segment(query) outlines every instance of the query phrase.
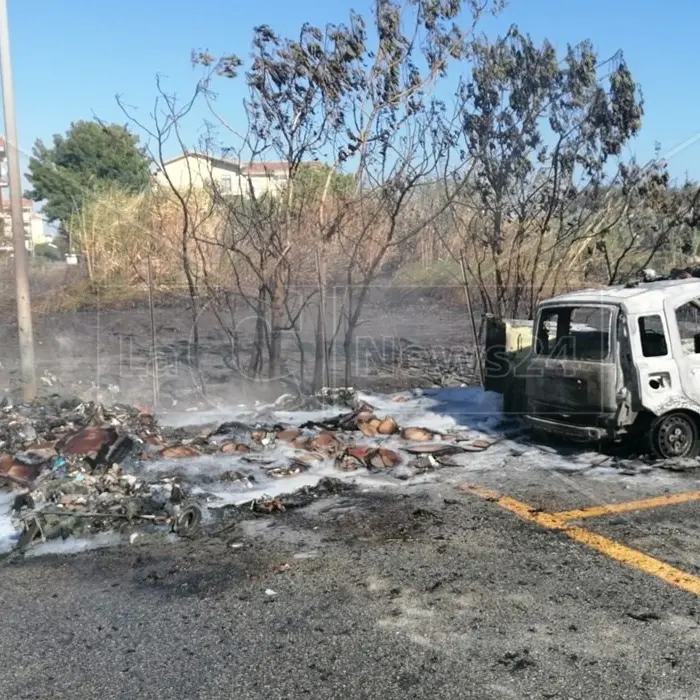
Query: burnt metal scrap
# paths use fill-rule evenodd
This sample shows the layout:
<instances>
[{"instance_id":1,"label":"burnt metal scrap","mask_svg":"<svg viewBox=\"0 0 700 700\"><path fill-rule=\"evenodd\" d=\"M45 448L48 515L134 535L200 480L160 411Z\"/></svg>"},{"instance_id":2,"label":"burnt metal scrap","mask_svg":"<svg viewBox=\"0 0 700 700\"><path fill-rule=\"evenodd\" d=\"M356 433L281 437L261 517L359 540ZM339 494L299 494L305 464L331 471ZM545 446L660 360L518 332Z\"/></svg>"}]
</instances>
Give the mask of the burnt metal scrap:
<instances>
[{"instance_id":1,"label":"burnt metal scrap","mask_svg":"<svg viewBox=\"0 0 700 700\"><path fill-rule=\"evenodd\" d=\"M13 522L18 532L16 549L21 551L38 542L54 539L90 535L103 531L124 530L139 526L165 527L182 536L189 536L197 532L202 514L199 505L188 499L185 485L170 478L151 483L132 474L130 470L163 443L163 438L152 416L132 407L119 405L108 408L93 404L55 399L16 406L5 404L0 411L0 486L15 493L12 509Z\"/></svg>"},{"instance_id":2,"label":"burnt metal scrap","mask_svg":"<svg viewBox=\"0 0 700 700\"><path fill-rule=\"evenodd\" d=\"M294 425L276 422L263 414L246 422L230 420L215 426L173 429L160 426L150 413L128 405L103 406L55 398L27 405L4 404L0 410L0 488L13 493L12 518L17 531L16 549L22 551L35 543L58 538L80 537L106 531L124 532L147 528L165 529L187 538L200 532L205 489L199 488L194 499L187 469L188 460L210 454L232 459L232 469L198 476L200 484L233 482L246 486L255 486L255 475L247 472L247 465L268 479L283 479L297 475L324 461L343 472L359 470L384 471L412 468L416 473L441 466L455 466L448 458L457 454L486 449L491 442L460 435L447 435L419 426L401 426L391 415L379 415L373 406L357 401L352 389L334 395L328 392L321 397L326 409L333 399L349 407L331 418ZM251 500L249 507L257 513L274 513L286 509L284 498ZM287 503L304 503L338 485L323 482L318 489L295 494ZM166 463L154 472L147 467L158 460Z\"/></svg>"}]
</instances>

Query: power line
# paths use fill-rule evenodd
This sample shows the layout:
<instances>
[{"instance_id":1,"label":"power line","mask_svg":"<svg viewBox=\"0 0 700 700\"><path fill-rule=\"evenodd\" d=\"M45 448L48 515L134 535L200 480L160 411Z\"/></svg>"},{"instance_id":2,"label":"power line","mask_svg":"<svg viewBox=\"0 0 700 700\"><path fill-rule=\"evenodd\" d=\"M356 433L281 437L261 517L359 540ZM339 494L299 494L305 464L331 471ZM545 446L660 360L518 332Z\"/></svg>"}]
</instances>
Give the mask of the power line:
<instances>
[{"instance_id":1,"label":"power line","mask_svg":"<svg viewBox=\"0 0 700 700\"><path fill-rule=\"evenodd\" d=\"M673 148L664 154L661 158L661 160L667 160L671 158L687 148L700 140L700 130L698 132Z\"/></svg>"}]
</instances>

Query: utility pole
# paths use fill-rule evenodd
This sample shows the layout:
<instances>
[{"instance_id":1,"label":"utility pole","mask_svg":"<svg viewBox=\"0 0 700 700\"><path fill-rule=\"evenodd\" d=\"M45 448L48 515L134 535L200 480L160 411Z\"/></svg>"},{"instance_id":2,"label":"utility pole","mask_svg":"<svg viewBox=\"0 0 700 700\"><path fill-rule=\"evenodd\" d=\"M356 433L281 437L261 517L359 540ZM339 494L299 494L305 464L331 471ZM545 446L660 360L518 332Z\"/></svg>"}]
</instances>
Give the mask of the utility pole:
<instances>
[{"instance_id":1,"label":"utility pole","mask_svg":"<svg viewBox=\"0 0 700 700\"><path fill-rule=\"evenodd\" d=\"M7 154L15 268L15 275L18 321L23 401L31 401L36 397L37 389L28 267L28 263L23 216L21 179L11 63L7 5L7 0L0 0L0 67L5 128L6 154Z\"/></svg>"}]
</instances>

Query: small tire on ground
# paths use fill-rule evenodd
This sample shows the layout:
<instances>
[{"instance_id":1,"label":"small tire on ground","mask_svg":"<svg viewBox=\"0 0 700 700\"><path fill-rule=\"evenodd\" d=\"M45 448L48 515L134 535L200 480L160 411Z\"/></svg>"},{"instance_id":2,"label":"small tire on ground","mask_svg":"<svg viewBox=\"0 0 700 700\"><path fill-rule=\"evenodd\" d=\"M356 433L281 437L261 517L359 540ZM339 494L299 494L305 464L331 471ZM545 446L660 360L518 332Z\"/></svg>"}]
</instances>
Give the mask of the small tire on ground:
<instances>
[{"instance_id":1,"label":"small tire on ground","mask_svg":"<svg viewBox=\"0 0 700 700\"><path fill-rule=\"evenodd\" d=\"M680 411L675 411L657 417L652 421L649 432L649 436L651 451L655 457L663 459L694 458L700 451L699 434L697 421L691 414Z\"/></svg>"},{"instance_id":2,"label":"small tire on ground","mask_svg":"<svg viewBox=\"0 0 700 700\"><path fill-rule=\"evenodd\" d=\"M202 514L200 507L197 504L191 503L184 506L178 515L173 525L173 529L179 536L187 538L195 536L198 532L201 524Z\"/></svg>"}]
</instances>

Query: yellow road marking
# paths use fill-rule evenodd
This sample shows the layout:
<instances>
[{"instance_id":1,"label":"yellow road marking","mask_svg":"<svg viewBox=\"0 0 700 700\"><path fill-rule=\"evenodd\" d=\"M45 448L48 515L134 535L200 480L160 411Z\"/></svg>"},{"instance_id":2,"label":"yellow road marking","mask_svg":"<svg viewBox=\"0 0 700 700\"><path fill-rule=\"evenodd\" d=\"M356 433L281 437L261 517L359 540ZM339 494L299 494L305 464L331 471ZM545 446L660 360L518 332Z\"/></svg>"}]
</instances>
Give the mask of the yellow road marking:
<instances>
[{"instance_id":1,"label":"yellow road marking","mask_svg":"<svg viewBox=\"0 0 700 700\"><path fill-rule=\"evenodd\" d=\"M566 527L566 523L555 516L538 510L527 504L516 500L507 496L502 496L495 492L477 486L467 485L460 485L455 488L460 491L477 495L486 500L493 501L502 508L514 513L523 519L536 523L550 529L562 529Z\"/></svg>"},{"instance_id":2,"label":"yellow road marking","mask_svg":"<svg viewBox=\"0 0 700 700\"><path fill-rule=\"evenodd\" d=\"M517 500L477 486L461 485L456 487L461 492L474 494L486 500L493 501L500 507L517 515L521 518L546 528L559 531L572 539L593 549L619 562L642 571L693 594L700 596L700 578L689 574L661 561L618 542L594 533L582 527L569 525L566 518L561 516L569 514L551 514L543 512Z\"/></svg>"},{"instance_id":3,"label":"yellow road marking","mask_svg":"<svg viewBox=\"0 0 700 700\"><path fill-rule=\"evenodd\" d=\"M597 517L665 506L686 503L700 500L700 491L694 491L672 494L633 501L603 505L555 513L556 517L566 521Z\"/></svg>"},{"instance_id":4,"label":"yellow road marking","mask_svg":"<svg viewBox=\"0 0 700 700\"><path fill-rule=\"evenodd\" d=\"M700 578L689 574L659 560L613 540L591 532L581 527L567 527L564 531L567 536L600 552L611 558L629 566L655 576L664 581L696 595L700 596Z\"/></svg>"}]
</instances>

